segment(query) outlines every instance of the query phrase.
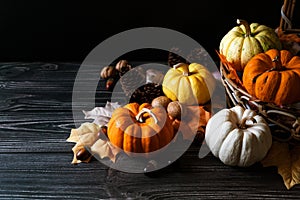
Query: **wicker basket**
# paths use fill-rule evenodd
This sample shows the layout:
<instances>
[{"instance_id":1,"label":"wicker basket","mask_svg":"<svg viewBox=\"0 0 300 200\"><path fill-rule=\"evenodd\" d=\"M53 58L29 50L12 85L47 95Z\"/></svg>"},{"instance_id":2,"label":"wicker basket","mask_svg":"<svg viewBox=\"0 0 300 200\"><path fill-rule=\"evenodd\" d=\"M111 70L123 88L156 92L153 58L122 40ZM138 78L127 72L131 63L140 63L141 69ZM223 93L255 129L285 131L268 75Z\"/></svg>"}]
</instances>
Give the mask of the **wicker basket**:
<instances>
[{"instance_id":1,"label":"wicker basket","mask_svg":"<svg viewBox=\"0 0 300 200\"><path fill-rule=\"evenodd\" d=\"M300 142L300 102L295 104L284 107L281 107L271 103L264 102L250 95L244 88L241 81L241 76L236 72L233 80L232 76L232 68L225 63L224 64L221 60L220 65L221 80L225 88L227 101L227 107L231 107L236 105L240 105L246 108L254 110L265 118L269 124L270 128L271 128L274 139L285 142ZM281 11L281 15L280 26L277 28L282 31L281 34L296 34L300 33L300 29L292 29L292 23L291 21L296 1L294 0L285 0Z\"/></svg>"},{"instance_id":2,"label":"wicker basket","mask_svg":"<svg viewBox=\"0 0 300 200\"><path fill-rule=\"evenodd\" d=\"M290 33L300 33L300 29L295 28L293 22L293 16L296 4L296 0L284 0L283 7L282 5L281 11L281 15L279 28L281 28L283 32Z\"/></svg>"},{"instance_id":3,"label":"wicker basket","mask_svg":"<svg viewBox=\"0 0 300 200\"><path fill-rule=\"evenodd\" d=\"M283 45L283 48L289 50L292 54L296 55L300 55L300 36L299 38L300 33L300 29L296 27L297 25L297 21L299 24L299 15L294 16L295 11L300 12L295 9L296 4L296 0L284 0L284 4L281 8L281 15L279 27L276 30L279 37ZM294 20L296 17L298 21ZM299 4L297 8L300 8Z\"/></svg>"}]
</instances>

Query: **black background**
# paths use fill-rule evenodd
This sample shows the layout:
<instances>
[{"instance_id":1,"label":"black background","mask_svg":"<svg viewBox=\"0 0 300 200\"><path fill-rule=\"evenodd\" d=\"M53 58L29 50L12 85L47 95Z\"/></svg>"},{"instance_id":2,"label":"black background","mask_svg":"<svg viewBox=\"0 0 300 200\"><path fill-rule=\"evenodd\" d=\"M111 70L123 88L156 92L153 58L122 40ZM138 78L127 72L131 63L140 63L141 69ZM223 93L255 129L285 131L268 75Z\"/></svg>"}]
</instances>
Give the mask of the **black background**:
<instances>
[{"instance_id":1,"label":"black background","mask_svg":"<svg viewBox=\"0 0 300 200\"><path fill-rule=\"evenodd\" d=\"M82 62L83 60L92 49L104 40L116 34L129 29L148 26L163 27L179 31L191 37L200 43L211 55L214 59L216 56L215 51L218 47L220 40L236 23L237 18L245 19L249 22L257 22L275 28L279 26L280 16L280 9L283 4L283 0L261 0L243 1L203 0L193 1L189 0L159 1L114 1L58 1L42 0L38 1L8 0L2 0L0 3L0 22L1 26L0 49L0 62L15 61L51 61L74 62Z\"/></svg>"}]
</instances>

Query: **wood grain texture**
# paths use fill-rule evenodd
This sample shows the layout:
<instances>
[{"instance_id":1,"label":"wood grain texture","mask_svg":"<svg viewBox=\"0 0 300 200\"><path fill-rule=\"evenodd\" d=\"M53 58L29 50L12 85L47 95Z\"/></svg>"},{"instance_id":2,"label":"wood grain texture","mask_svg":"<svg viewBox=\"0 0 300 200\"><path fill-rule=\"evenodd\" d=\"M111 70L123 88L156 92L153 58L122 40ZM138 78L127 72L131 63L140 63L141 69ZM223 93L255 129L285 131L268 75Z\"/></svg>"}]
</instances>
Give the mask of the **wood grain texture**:
<instances>
[{"instance_id":1,"label":"wood grain texture","mask_svg":"<svg viewBox=\"0 0 300 200\"><path fill-rule=\"evenodd\" d=\"M281 178L277 173L275 168L264 168L258 164L248 168L241 168L225 166L216 158L210 154L202 159L198 158L199 146L194 144L173 164L155 173L149 174L131 174L115 170L94 159L89 163L71 164L73 155L71 150L74 144L65 141L70 133L70 129L75 127L72 112L72 88L79 65L75 63L3 63L0 67L0 199L282 199L292 199L300 197L300 189L298 185L287 191ZM95 99L103 106L109 98L110 92L101 89L101 94ZM88 121L82 118L82 122Z\"/></svg>"}]
</instances>

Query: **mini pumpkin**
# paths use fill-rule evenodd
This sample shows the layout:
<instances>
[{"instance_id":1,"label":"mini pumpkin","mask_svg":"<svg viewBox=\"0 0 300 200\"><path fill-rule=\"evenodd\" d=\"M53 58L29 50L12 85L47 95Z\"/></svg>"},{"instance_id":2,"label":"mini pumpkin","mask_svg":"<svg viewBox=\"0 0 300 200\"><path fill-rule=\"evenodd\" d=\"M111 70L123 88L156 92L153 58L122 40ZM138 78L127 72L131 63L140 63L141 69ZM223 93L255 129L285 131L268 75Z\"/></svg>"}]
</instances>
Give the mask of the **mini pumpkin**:
<instances>
[{"instance_id":1,"label":"mini pumpkin","mask_svg":"<svg viewBox=\"0 0 300 200\"><path fill-rule=\"evenodd\" d=\"M152 108L150 103L145 103L141 104L135 103L129 103L123 107L117 108L112 114L112 116L108 124L107 134L109 139L111 143L120 148L124 150L127 154L132 155L131 153L146 153L153 152L162 148L168 144L174 137L174 131L172 125L172 123L168 117L166 112L163 107L158 107Z\"/></svg>"},{"instance_id":2,"label":"mini pumpkin","mask_svg":"<svg viewBox=\"0 0 300 200\"><path fill-rule=\"evenodd\" d=\"M261 115L257 115L255 111L249 109L245 109L238 105L229 109L223 109L213 115L209 120L206 127L205 137L205 141L214 156L218 157L224 164L231 166L247 167L252 165L257 162L261 161L266 155L272 144L272 137L270 129L267 123Z\"/></svg>"},{"instance_id":3,"label":"mini pumpkin","mask_svg":"<svg viewBox=\"0 0 300 200\"><path fill-rule=\"evenodd\" d=\"M261 100L267 102L271 102L280 105L295 103L300 101L300 89L296 86L300 86L300 56L293 56L288 50L283 50L271 49L264 53L261 53L255 56L249 61L244 70L243 77L243 82L244 86L249 94Z\"/></svg>"},{"instance_id":4,"label":"mini pumpkin","mask_svg":"<svg viewBox=\"0 0 300 200\"><path fill-rule=\"evenodd\" d=\"M213 92L215 88L215 79L209 70L201 64L195 63L188 64L184 63L178 63L168 70L164 77L163 83L162 84L162 88L165 95L173 101L178 101L181 103L188 105L204 104L209 101Z\"/></svg>"},{"instance_id":5,"label":"mini pumpkin","mask_svg":"<svg viewBox=\"0 0 300 200\"><path fill-rule=\"evenodd\" d=\"M281 49L282 47L280 40L274 29L257 23L252 23L249 25L247 21L238 19L237 22L240 25L231 29L221 40L219 48L220 53L226 57L227 61L233 65L237 71L242 71L249 60L255 55L273 48L277 49Z\"/></svg>"}]
</instances>

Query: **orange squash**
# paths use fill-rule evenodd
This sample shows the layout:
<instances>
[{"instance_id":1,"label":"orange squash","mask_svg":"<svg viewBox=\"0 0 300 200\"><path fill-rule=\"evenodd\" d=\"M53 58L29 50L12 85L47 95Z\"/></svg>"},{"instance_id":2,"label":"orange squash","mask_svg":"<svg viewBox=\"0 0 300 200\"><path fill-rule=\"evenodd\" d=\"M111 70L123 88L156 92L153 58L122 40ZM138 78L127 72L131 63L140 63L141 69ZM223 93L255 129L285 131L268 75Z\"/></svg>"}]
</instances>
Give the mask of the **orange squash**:
<instances>
[{"instance_id":1,"label":"orange squash","mask_svg":"<svg viewBox=\"0 0 300 200\"><path fill-rule=\"evenodd\" d=\"M300 101L300 92L299 88L300 84L300 56L293 56L288 50L283 50L271 49L263 53L260 53L253 57L247 64L244 69L243 76L243 84L249 94L256 98L265 102L273 103L277 105L283 105L295 103Z\"/></svg>"},{"instance_id":2,"label":"orange squash","mask_svg":"<svg viewBox=\"0 0 300 200\"><path fill-rule=\"evenodd\" d=\"M147 153L155 151L160 149L170 143L170 142L174 137L174 130L171 122L164 108L162 107L151 107L151 104L145 103L140 105L137 103L129 103L123 107L117 108L112 114L112 116L108 124L107 134L109 139L111 143L120 148L124 150L127 154L134 153Z\"/></svg>"}]
</instances>

